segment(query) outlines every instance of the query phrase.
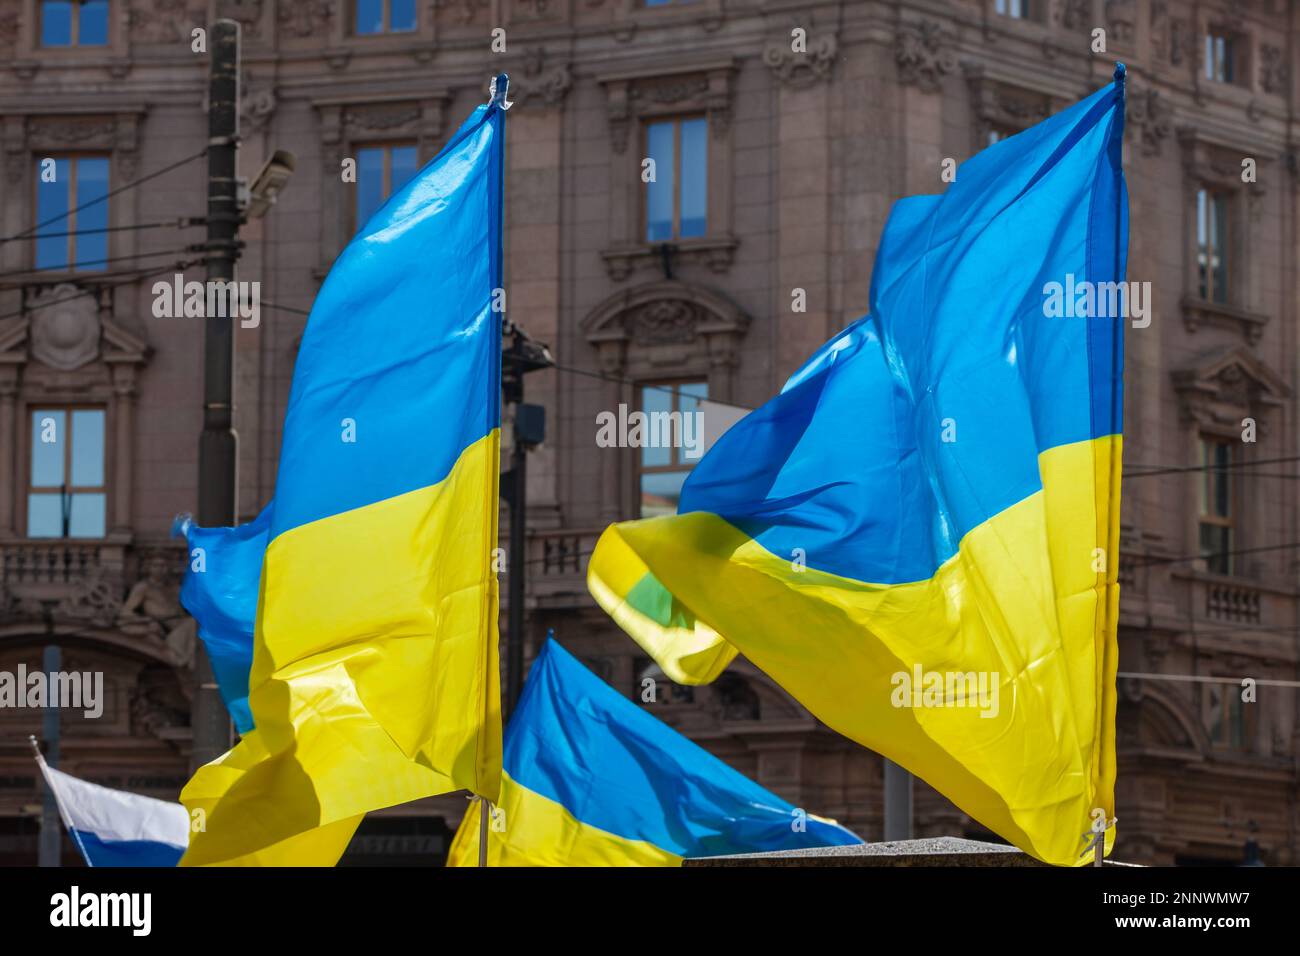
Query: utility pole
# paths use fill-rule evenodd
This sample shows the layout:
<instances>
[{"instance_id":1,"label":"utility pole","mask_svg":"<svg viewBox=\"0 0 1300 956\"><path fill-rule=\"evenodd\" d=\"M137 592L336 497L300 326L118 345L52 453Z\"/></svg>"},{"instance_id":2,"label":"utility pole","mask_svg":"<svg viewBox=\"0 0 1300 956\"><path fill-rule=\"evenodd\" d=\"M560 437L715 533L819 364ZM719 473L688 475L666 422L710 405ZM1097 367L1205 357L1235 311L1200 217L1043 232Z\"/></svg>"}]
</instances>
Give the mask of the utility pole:
<instances>
[{"instance_id":1,"label":"utility pole","mask_svg":"<svg viewBox=\"0 0 1300 956\"><path fill-rule=\"evenodd\" d=\"M545 347L529 338L516 326L507 322L510 344L502 355L502 384L504 401L513 407L511 469L502 475L502 495L508 503L510 518L508 562L508 619L506 669L506 715L512 713L521 693L523 683L526 521L526 456L529 449L541 444L545 436L544 406L523 403L523 375L554 365Z\"/></svg>"},{"instance_id":2,"label":"utility pole","mask_svg":"<svg viewBox=\"0 0 1300 956\"><path fill-rule=\"evenodd\" d=\"M233 20L219 19L211 27L208 128L208 184L206 280L232 281L241 246L238 237L241 215L238 203L237 164L239 107L240 25ZM233 426L233 317L206 316L204 320L204 391L203 424L199 447L198 524L209 527L235 525L237 446ZM195 769L221 756L230 744L230 723L207 656L201 645L196 653L196 690L194 699L191 769Z\"/></svg>"},{"instance_id":3,"label":"utility pole","mask_svg":"<svg viewBox=\"0 0 1300 956\"><path fill-rule=\"evenodd\" d=\"M41 822L38 849L38 865L42 867L61 867L62 825L56 796L42 773L42 799ZM45 758L48 766L55 769L59 768L61 730L60 709L56 706L47 706L42 713L42 735L46 746ZM54 675L62 669L61 648L56 645L47 645L43 652L43 669L47 675L48 687L54 687Z\"/></svg>"},{"instance_id":4,"label":"utility pole","mask_svg":"<svg viewBox=\"0 0 1300 956\"><path fill-rule=\"evenodd\" d=\"M906 770L889 759L881 757L884 761L884 831L883 836L885 841L909 840L913 838L913 776Z\"/></svg>"}]
</instances>

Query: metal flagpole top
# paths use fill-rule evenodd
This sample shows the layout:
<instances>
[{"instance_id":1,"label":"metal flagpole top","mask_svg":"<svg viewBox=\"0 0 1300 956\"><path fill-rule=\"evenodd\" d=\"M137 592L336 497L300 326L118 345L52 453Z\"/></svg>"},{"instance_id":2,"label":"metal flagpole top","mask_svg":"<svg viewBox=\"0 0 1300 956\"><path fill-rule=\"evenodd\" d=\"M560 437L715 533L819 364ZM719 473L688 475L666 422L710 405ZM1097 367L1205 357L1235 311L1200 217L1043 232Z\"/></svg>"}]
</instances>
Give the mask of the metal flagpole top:
<instances>
[{"instance_id":1,"label":"metal flagpole top","mask_svg":"<svg viewBox=\"0 0 1300 956\"><path fill-rule=\"evenodd\" d=\"M490 84L489 95L489 103L495 103L500 106L502 110L508 110L513 104L507 99L509 83L509 75L503 72L493 78Z\"/></svg>"}]
</instances>

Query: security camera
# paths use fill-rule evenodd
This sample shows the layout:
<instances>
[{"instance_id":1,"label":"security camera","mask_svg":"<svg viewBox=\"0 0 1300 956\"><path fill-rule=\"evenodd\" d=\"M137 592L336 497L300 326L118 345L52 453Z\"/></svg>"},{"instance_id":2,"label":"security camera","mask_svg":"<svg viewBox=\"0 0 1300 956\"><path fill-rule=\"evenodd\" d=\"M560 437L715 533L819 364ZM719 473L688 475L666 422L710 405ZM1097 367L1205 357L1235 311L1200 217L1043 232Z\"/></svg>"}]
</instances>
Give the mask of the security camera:
<instances>
[{"instance_id":1,"label":"security camera","mask_svg":"<svg viewBox=\"0 0 1300 956\"><path fill-rule=\"evenodd\" d=\"M284 188L295 169L295 157L291 152L284 150L277 150L261 169L249 189L245 214L248 219L261 218L276 201L279 193Z\"/></svg>"}]
</instances>

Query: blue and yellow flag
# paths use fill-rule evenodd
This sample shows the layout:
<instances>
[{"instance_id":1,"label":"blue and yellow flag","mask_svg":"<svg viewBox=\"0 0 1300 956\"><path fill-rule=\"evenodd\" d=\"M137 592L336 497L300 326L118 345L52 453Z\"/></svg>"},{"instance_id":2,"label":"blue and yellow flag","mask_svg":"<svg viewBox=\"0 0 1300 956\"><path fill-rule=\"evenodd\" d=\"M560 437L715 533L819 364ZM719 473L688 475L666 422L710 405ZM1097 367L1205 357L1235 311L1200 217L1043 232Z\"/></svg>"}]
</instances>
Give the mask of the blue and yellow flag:
<instances>
[{"instance_id":1,"label":"blue and yellow flag","mask_svg":"<svg viewBox=\"0 0 1300 956\"><path fill-rule=\"evenodd\" d=\"M897 202L883 234L873 273L870 314L825 344L771 401L730 429L696 467L683 488L677 515L613 525L604 533L590 562L588 584L595 599L679 683L707 683L741 652L827 724L917 774L980 822L1043 861L1077 864L1098 810L1113 819L1118 525L1121 445L1122 327L1115 313L1086 318L1084 294L1062 318L1058 291L1091 289L1105 301L1126 272L1127 204L1121 166L1123 67L1114 84L1044 122L966 161L945 193Z\"/></svg>"},{"instance_id":2,"label":"blue and yellow flag","mask_svg":"<svg viewBox=\"0 0 1300 956\"><path fill-rule=\"evenodd\" d=\"M859 837L834 822L807 814L761 787L622 696L551 639L547 641L532 666L518 706L506 730L500 805L491 809L487 861L493 866L677 866L682 858L862 843ZM448 857L448 866L478 865L480 809L472 803L455 837Z\"/></svg>"},{"instance_id":3,"label":"blue and yellow flag","mask_svg":"<svg viewBox=\"0 0 1300 956\"><path fill-rule=\"evenodd\" d=\"M497 541L499 447L500 317L493 309L493 290L501 286L500 237L503 131L502 108L494 102L476 110L437 157L389 199L340 255L313 306L297 358L261 575L248 701L254 726L230 753L198 771L181 795L188 809L206 811L206 830L194 835L182 864L335 863L364 812L462 788L497 799L501 760L497 643L498 589L489 556Z\"/></svg>"},{"instance_id":4,"label":"blue and yellow flag","mask_svg":"<svg viewBox=\"0 0 1300 956\"><path fill-rule=\"evenodd\" d=\"M252 730L253 722L248 703L249 673L251 668L260 577L270 523L270 508L266 508L252 521L236 527L207 528L196 525L188 514L176 520L172 534L185 537L188 548L188 562L180 592L181 603L194 618L222 698L239 734Z\"/></svg>"}]
</instances>

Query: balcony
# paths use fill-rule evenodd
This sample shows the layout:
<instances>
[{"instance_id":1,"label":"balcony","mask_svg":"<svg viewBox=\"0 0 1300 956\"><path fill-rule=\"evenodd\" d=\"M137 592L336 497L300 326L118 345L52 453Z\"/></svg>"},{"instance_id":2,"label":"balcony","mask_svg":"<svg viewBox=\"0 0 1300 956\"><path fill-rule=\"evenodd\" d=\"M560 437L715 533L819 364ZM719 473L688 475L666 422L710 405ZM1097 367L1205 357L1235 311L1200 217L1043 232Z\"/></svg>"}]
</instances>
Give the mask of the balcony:
<instances>
[{"instance_id":1,"label":"balcony","mask_svg":"<svg viewBox=\"0 0 1300 956\"><path fill-rule=\"evenodd\" d=\"M603 529L553 529L530 532L527 538L525 556L529 604L548 609L561 609L594 606L585 586L588 560ZM503 607L508 597L508 588L503 577L501 589Z\"/></svg>"},{"instance_id":2,"label":"balcony","mask_svg":"<svg viewBox=\"0 0 1300 956\"><path fill-rule=\"evenodd\" d=\"M56 618L105 626L111 626L118 615L126 583L127 546L124 542L26 539L0 540L0 625L23 620L45 620Z\"/></svg>"}]
</instances>

